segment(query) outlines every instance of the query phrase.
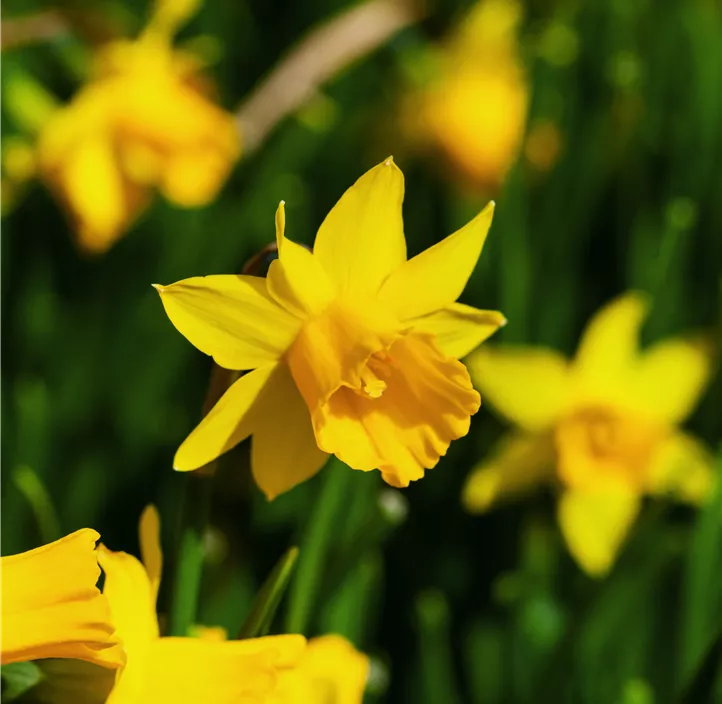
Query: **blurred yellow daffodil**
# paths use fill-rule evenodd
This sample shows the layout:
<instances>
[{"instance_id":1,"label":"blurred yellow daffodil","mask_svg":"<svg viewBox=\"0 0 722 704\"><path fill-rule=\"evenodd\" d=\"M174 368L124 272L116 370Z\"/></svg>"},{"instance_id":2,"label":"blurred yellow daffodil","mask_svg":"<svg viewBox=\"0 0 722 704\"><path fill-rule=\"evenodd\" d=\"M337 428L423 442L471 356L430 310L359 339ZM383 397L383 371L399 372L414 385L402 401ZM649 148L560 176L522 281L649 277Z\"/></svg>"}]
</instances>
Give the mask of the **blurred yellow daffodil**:
<instances>
[{"instance_id":1,"label":"blurred yellow daffodil","mask_svg":"<svg viewBox=\"0 0 722 704\"><path fill-rule=\"evenodd\" d=\"M270 702L281 704L362 704L369 669L369 660L367 656L355 649L347 639L337 635L325 635L310 640L298 667L282 675L275 697Z\"/></svg>"},{"instance_id":2,"label":"blurred yellow daffodil","mask_svg":"<svg viewBox=\"0 0 722 704\"><path fill-rule=\"evenodd\" d=\"M79 244L88 251L98 253L107 250L126 230L148 202L153 188L158 188L171 202L184 207L201 206L214 198L241 151L233 116L214 104L202 89L199 61L192 56L173 49L173 35L199 3L183 0L159 0L151 21L137 41L114 41L98 53L93 79L77 94L70 104L52 114L38 138L39 173L67 208L75 223Z\"/></svg>"},{"instance_id":3,"label":"blurred yellow daffodil","mask_svg":"<svg viewBox=\"0 0 722 704\"><path fill-rule=\"evenodd\" d=\"M379 468L388 484L406 486L436 465L452 440L465 435L481 401L459 359L505 323L502 314L456 303L480 255L492 218L492 203L465 227L408 261L402 221L403 175L390 158L364 175L348 190L322 223L312 252L286 238L283 202L276 214L279 259L271 264L267 278L239 275L198 277L158 288L168 316L179 331L225 369L254 370L237 380L177 451L173 466L180 471L198 469L252 434L252 467L256 482L270 499L317 473L330 452L354 469L368 471Z\"/></svg>"},{"instance_id":4,"label":"blurred yellow daffodil","mask_svg":"<svg viewBox=\"0 0 722 704\"><path fill-rule=\"evenodd\" d=\"M306 646L305 637L298 635L273 636L237 641L227 641L217 638L160 637L155 605L161 576L162 555L159 543L159 519L154 507L148 507L141 518L140 529L141 550L145 565L126 553L112 552L101 546L99 550L100 563L105 573L104 593L108 599L116 627L127 653L127 664L119 673L107 704L136 704L168 702L176 704L212 701L217 704L264 701L273 694L282 672L298 664Z\"/></svg>"},{"instance_id":5,"label":"blurred yellow daffodil","mask_svg":"<svg viewBox=\"0 0 722 704\"><path fill-rule=\"evenodd\" d=\"M711 459L701 443L676 427L692 410L712 374L710 348L694 340L668 339L640 352L638 338L647 307L643 296L628 293L605 306L588 325L573 363L551 350L532 348L480 349L468 361L474 382L494 407L520 428L502 440L498 448L472 472L464 491L464 502L470 511L485 511L496 501L529 489L542 480L556 478L562 488L557 517L571 554L589 574L599 576L608 572L637 514L644 494L671 494L684 501L698 503L709 494L714 478Z\"/></svg>"},{"instance_id":6,"label":"blurred yellow daffodil","mask_svg":"<svg viewBox=\"0 0 722 704\"><path fill-rule=\"evenodd\" d=\"M423 91L408 101L406 113L408 128L421 141L437 147L466 182L475 188L497 190L517 156L525 129L528 98L528 90L516 35L522 12L522 5L515 0L483 0L475 4L439 56L437 75Z\"/></svg>"},{"instance_id":7,"label":"blurred yellow daffodil","mask_svg":"<svg viewBox=\"0 0 722 704\"><path fill-rule=\"evenodd\" d=\"M100 536L93 530L83 529L52 543L21 554L1 558L0 565L2 572L2 637L1 656L3 664L47 658L71 658L83 660L109 668L121 667L125 661L123 650L115 636L107 601L96 585L101 574L95 544Z\"/></svg>"}]
</instances>

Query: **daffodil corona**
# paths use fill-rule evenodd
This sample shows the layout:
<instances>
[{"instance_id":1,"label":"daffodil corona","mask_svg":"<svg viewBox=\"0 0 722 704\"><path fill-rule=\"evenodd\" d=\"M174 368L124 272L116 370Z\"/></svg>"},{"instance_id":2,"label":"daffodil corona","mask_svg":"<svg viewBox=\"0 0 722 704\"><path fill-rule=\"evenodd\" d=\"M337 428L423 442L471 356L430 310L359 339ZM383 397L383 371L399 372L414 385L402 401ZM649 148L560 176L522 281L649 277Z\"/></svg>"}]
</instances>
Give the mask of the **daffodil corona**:
<instances>
[{"instance_id":1,"label":"daffodil corona","mask_svg":"<svg viewBox=\"0 0 722 704\"><path fill-rule=\"evenodd\" d=\"M140 539L145 566L132 556L121 552L112 552L101 546L100 561L106 576L104 588L119 635L127 652L127 665L121 670L107 704L140 704L213 702L218 704L265 701L274 693L281 674L298 663L304 652L306 644L305 638L299 635L272 636L238 641L226 641L221 638L160 637L155 605L161 576L162 555L159 543L159 520L154 508L148 507L141 518Z\"/></svg>"},{"instance_id":2,"label":"daffodil corona","mask_svg":"<svg viewBox=\"0 0 722 704\"><path fill-rule=\"evenodd\" d=\"M109 668L117 668L125 662L124 652L115 636L107 601L96 585L101 575L95 547L99 534L90 529L80 530L57 541L22 554L4 557L0 561L2 572L2 664L50 658L71 658L83 660Z\"/></svg>"},{"instance_id":3,"label":"daffodil corona","mask_svg":"<svg viewBox=\"0 0 722 704\"><path fill-rule=\"evenodd\" d=\"M581 566L592 575L606 574L638 513L643 494L671 494L682 500L697 504L708 495L713 481L712 461L699 441L675 427L692 411L712 372L709 348L695 340L667 339L640 353L637 340L647 307L642 296L628 293L602 309L589 325L572 364L554 351L530 348L481 349L468 361L475 383L492 405L520 427L504 439L490 458L480 462L465 487L464 500L470 511L484 511L499 500L530 488L541 480L553 478L563 487L557 515L569 549Z\"/></svg>"},{"instance_id":4,"label":"daffodil corona","mask_svg":"<svg viewBox=\"0 0 722 704\"><path fill-rule=\"evenodd\" d=\"M233 116L214 104L201 89L200 62L195 56L172 49L174 33L200 3L190 0L157 0L155 13L142 35L135 41L115 41L102 49L96 61L93 78L74 98L70 104L51 115L40 136L38 148L40 174L74 219L80 246L93 253L106 251L124 232L149 201L151 188L157 187L172 202L185 208L205 204L214 198L241 151Z\"/></svg>"},{"instance_id":5,"label":"daffodil corona","mask_svg":"<svg viewBox=\"0 0 722 704\"><path fill-rule=\"evenodd\" d=\"M501 314L456 303L480 255L492 219L493 203L459 231L408 261L402 221L403 175L390 158L364 175L348 190L322 223L312 252L285 238L285 218L283 202L275 215L279 258L271 264L267 277L228 275L191 278L169 286L157 286L167 313L178 330L222 367L251 371L236 381L178 450L173 466L182 471L199 468L252 434L252 469L258 485L270 499L317 473L330 452L354 469L367 471L379 468L388 484L401 487L419 478L444 455L451 441L466 434L480 400L459 357L466 355L505 322Z\"/></svg>"}]
</instances>

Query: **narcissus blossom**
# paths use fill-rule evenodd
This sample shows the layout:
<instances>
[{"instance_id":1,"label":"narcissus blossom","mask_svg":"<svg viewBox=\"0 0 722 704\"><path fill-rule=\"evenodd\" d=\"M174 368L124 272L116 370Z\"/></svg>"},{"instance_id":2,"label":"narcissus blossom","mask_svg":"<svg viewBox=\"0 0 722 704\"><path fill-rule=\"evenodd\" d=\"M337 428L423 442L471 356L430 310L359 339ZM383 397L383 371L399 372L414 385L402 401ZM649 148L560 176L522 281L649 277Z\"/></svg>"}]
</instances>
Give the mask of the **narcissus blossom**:
<instances>
[{"instance_id":1,"label":"narcissus blossom","mask_svg":"<svg viewBox=\"0 0 722 704\"><path fill-rule=\"evenodd\" d=\"M557 517L571 554L588 573L601 576L608 571L639 511L643 495L669 494L689 503L700 503L710 492L714 477L710 455L698 441L677 427L694 408L711 375L710 348L696 339L666 339L640 352L637 338L647 309L643 296L628 293L607 305L591 321L581 341L575 360L571 362L552 350L532 348L481 349L468 360L473 380L494 408L518 426L473 472L464 490L464 502L471 511L485 511L499 500L529 489L542 480L554 479L562 488Z\"/></svg>"},{"instance_id":2,"label":"narcissus blossom","mask_svg":"<svg viewBox=\"0 0 722 704\"><path fill-rule=\"evenodd\" d=\"M127 652L127 664L120 672L107 704L141 704L213 702L217 704L237 704L241 702L262 702L275 691L281 673L299 662L306 645L305 637L295 635L273 636L237 641L226 641L206 638L160 637L156 608L156 599L161 576L162 555L159 543L159 523L155 508L148 507L141 518L140 539L145 564L141 564L135 557L121 552L112 552L100 546L100 561L106 576L104 592L110 604L115 625Z\"/></svg>"},{"instance_id":3,"label":"narcissus blossom","mask_svg":"<svg viewBox=\"0 0 722 704\"><path fill-rule=\"evenodd\" d=\"M214 198L240 153L239 139L232 115L217 106L207 95L200 72L200 62L195 56L172 49L174 34L199 3L190 1L158 0L155 15L136 41L116 41L103 48L97 57L92 78L67 106L53 113L39 137L38 149L40 174L63 203L75 222L79 245L93 253L103 252L123 234L148 202L153 188L157 188L172 202L185 208L206 204Z\"/></svg>"},{"instance_id":4,"label":"narcissus blossom","mask_svg":"<svg viewBox=\"0 0 722 704\"><path fill-rule=\"evenodd\" d=\"M497 189L517 157L526 126L528 89L517 37L518 24L522 16L522 5L515 0L483 0L477 2L438 54L438 70L427 86L407 100L405 113L407 128L420 142L437 147L467 186L476 189Z\"/></svg>"},{"instance_id":5,"label":"narcissus blossom","mask_svg":"<svg viewBox=\"0 0 722 704\"><path fill-rule=\"evenodd\" d=\"M364 175L345 193L320 226L312 252L285 238L284 205L280 204L276 218L279 259L271 264L267 278L238 275L198 277L158 288L168 316L179 331L224 368L251 371L237 380L177 451L173 466L181 471L198 469L252 434L252 467L257 483L270 499L317 473L330 452L354 469L368 471L379 468L389 485L406 486L437 464L452 440L464 436L481 402L459 357L466 355L505 322L501 314L456 303L480 255L493 215L493 202L465 227L408 261L402 221L403 176L390 158Z\"/></svg>"},{"instance_id":6,"label":"narcissus blossom","mask_svg":"<svg viewBox=\"0 0 722 704\"><path fill-rule=\"evenodd\" d=\"M276 695L271 701L280 704L362 704L369 668L369 658L359 651L346 639L337 635L326 635L309 640L305 653L297 667L282 675Z\"/></svg>"},{"instance_id":7,"label":"narcissus blossom","mask_svg":"<svg viewBox=\"0 0 722 704\"><path fill-rule=\"evenodd\" d=\"M83 529L52 543L21 554L1 558L0 563L2 574L2 639L1 652L2 664L49 658L71 658L83 660L109 668L117 668L125 662L123 650L116 638L107 601L96 585L101 576L95 546L100 534L90 529Z\"/></svg>"}]
</instances>

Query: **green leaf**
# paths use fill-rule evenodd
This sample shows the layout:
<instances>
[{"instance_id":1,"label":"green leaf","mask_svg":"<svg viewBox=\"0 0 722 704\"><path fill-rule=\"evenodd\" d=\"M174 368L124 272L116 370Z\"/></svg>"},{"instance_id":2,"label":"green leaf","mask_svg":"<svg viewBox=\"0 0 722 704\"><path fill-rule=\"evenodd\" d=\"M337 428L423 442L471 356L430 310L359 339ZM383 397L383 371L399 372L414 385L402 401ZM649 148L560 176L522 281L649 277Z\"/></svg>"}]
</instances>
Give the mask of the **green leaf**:
<instances>
[{"instance_id":1,"label":"green leaf","mask_svg":"<svg viewBox=\"0 0 722 704\"><path fill-rule=\"evenodd\" d=\"M241 629L239 638L251 638L265 635L268 631L287 586L294 567L299 554L299 549L295 546L290 548L278 562L263 585L255 600L251 611Z\"/></svg>"},{"instance_id":2,"label":"green leaf","mask_svg":"<svg viewBox=\"0 0 722 704\"><path fill-rule=\"evenodd\" d=\"M0 673L2 680L2 698L3 702L9 702L16 699L29 690L37 685L43 678L41 671L33 662L20 662L1 666Z\"/></svg>"}]
</instances>

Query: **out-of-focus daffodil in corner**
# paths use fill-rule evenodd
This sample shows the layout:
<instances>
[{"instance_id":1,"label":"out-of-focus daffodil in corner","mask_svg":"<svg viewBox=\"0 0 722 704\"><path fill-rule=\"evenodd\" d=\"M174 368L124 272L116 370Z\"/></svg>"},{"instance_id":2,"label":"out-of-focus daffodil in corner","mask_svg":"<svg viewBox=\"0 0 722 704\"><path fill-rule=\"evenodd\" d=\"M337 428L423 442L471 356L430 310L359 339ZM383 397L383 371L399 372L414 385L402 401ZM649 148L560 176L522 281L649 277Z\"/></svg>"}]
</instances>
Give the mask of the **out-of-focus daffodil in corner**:
<instances>
[{"instance_id":1,"label":"out-of-focus daffodil in corner","mask_svg":"<svg viewBox=\"0 0 722 704\"><path fill-rule=\"evenodd\" d=\"M99 550L100 563L105 573L104 593L108 600L116 627L127 653L127 664L119 673L107 704L136 704L170 702L177 704L210 701L220 704L250 701L266 701L274 692L284 672L298 664L306 647L305 637L298 635L273 636L228 642L218 638L160 637L155 605L161 576L162 555L159 542L159 520L154 507L148 507L141 518L140 537L144 566L134 557L121 552L112 552L101 546Z\"/></svg>"},{"instance_id":2,"label":"out-of-focus daffodil in corner","mask_svg":"<svg viewBox=\"0 0 722 704\"><path fill-rule=\"evenodd\" d=\"M341 636L332 634L311 639L297 668L283 674L272 702L280 704L362 704L369 670L369 660L367 656L355 649L349 641Z\"/></svg>"},{"instance_id":3,"label":"out-of-focus daffodil in corner","mask_svg":"<svg viewBox=\"0 0 722 704\"><path fill-rule=\"evenodd\" d=\"M157 0L155 13L137 41L113 41L97 54L92 79L67 106L54 112L39 135L38 156L40 174L67 209L74 221L80 246L91 253L102 253L121 237L148 202L153 188L158 188L171 202L184 207L201 206L214 198L240 153L240 143L232 115L217 106L204 92L199 58L173 49L173 39L177 30L197 8L198 0Z\"/></svg>"},{"instance_id":4,"label":"out-of-focus daffodil in corner","mask_svg":"<svg viewBox=\"0 0 722 704\"><path fill-rule=\"evenodd\" d=\"M49 658L70 658L88 661L106 668L118 668L125 663L124 652L115 635L107 600L96 585L101 575L95 545L100 535L93 530L83 529L54 542L24 553L1 558L0 565L2 572L2 637L1 654L2 664Z\"/></svg>"},{"instance_id":5,"label":"out-of-focus daffodil in corner","mask_svg":"<svg viewBox=\"0 0 722 704\"><path fill-rule=\"evenodd\" d=\"M455 303L476 264L491 223L493 203L460 230L408 261L402 219L403 175L390 158L365 174L346 192L321 225L312 252L285 238L284 205L280 204L276 217L279 259L271 264L267 278L239 275L196 277L158 288L168 317L182 334L225 369L253 370L236 381L177 451L173 466L182 471L199 468L253 434L251 465L257 483L269 499L316 474L330 452L356 470L380 469L386 482L399 487L422 477L446 452L451 441L466 434L480 401L463 364L458 361L506 322L501 314Z\"/></svg>"},{"instance_id":6,"label":"out-of-focus daffodil in corner","mask_svg":"<svg viewBox=\"0 0 722 704\"><path fill-rule=\"evenodd\" d=\"M485 511L498 501L527 490L543 480L556 479L562 491L558 506L558 520L571 554L590 575L602 576L609 570L639 510L643 494L667 494L696 505L709 494L715 477L711 458L700 442L676 427L692 411L709 380L712 367L710 347L698 340L666 339L641 352L637 341L647 308L644 297L631 293L616 299L601 310L589 324L572 363L551 350L532 348L482 348L467 360L474 381L491 405L518 426L472 473L464 490L464 502L470 511Z\"/></svg>"},{"instance_id":7,"label":"out-of-focus daffodil in corner","mask_svg":"<svg viewBox=\"0 0 722 704\"><path fill-rule=\"evenodd\" d=\"M496 191L519 153L526 123L528 98L528 89L518 43L517 30L522 14L522 5L515 0L483 0L475 5L443 48L439 51L436 74L429 84L409 99L405 105L405 120L407 129L420 143L439 149L464 181L474 189Z\"/></svg>"}]
</instances>

